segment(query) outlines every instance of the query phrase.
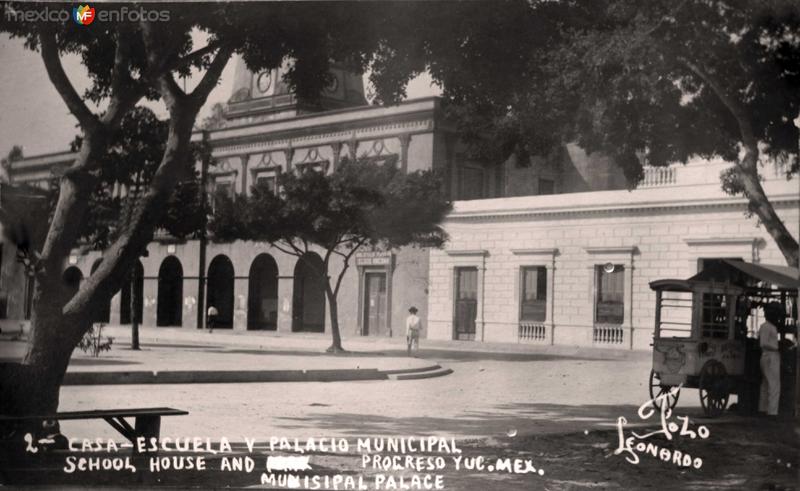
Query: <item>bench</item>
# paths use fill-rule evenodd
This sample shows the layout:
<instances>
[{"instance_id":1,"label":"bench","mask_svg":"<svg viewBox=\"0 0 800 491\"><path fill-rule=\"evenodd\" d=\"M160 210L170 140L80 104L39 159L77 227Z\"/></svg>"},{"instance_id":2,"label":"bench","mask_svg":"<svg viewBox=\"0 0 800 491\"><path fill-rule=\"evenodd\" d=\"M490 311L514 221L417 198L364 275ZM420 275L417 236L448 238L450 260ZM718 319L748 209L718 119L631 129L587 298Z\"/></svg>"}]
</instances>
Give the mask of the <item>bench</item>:
<instances>
[{"instance_id":1,"label":"bench","mask_svg":"<svg viewBox=\"0 0 800 491\"><path fill-rule=\"evenodd\" d=\"M160 433L161 416L189 415L187 411L170 408L159 407L154 408L119 409L105 410L78 411L60 412L54 414L22 416L0 415L0 422L44 421L49 420L77 420L100 419L104 420L133 444L138 437L153 438L159 439ZM124 418L135 417L133 426Z\"/></svg>"}]
</instances>

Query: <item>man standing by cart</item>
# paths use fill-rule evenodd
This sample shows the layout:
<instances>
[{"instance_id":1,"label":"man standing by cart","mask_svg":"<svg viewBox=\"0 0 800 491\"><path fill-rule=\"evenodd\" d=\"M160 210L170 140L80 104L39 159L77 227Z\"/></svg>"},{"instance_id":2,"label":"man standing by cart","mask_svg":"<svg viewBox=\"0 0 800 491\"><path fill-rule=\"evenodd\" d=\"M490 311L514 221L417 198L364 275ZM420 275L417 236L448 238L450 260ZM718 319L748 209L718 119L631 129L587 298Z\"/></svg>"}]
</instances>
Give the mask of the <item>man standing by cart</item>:
<instances>
[{"instance_id":1,"label":"man standing by cart","mask_svg":"<svg viewBox=\"0 0 800 491\"><path fill-rule=\"evenodd\" d=\"M766 320L760 327L758 335L761 352L760 365L762 376L761 389L759 401L759 412L765 412L770 416L778 416L780 389L780 359L778 330L777 326L781 324L781 320L783 313L781 305L776 303L770 303L764 306L764 315Z\"/></svg>"}]
</instances>

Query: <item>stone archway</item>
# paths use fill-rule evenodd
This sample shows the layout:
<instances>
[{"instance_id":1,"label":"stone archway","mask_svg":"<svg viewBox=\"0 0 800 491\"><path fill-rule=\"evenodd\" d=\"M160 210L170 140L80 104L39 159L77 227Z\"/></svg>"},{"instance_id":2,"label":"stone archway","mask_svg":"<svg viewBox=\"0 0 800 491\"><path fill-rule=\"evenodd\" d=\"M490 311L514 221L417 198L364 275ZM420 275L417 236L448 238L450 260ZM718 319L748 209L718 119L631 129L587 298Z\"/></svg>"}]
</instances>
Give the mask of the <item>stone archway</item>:
<instances>
[{"instance_id":1,"label":"stone archway","mask_svg":"<svg viewBox=\"0 0 800 491\"><path fill-rule=\"evenodd\" d=\"M294 272L292 332L325 332L325 280L320 273L323 267L323 261L317 253L307 253L297 261Z\"/></svg>"},{"instance_id":2,"label":"stone archway","mask_svg":"<svg viewBox=\"0 0 800 491\"><path fill-rule=\"evenodd\" d=\"M213 306L217 309L218 313L215 328L231 329L233 326L234 302L234 269L232 263L228 257L224 255L218 255L211 262L208 269L207 278L207 293L206 308Z\"/></svg>"},{"instance_id":3,"label":"stone archway","mask_svg":"<svg viewBox=\"0 0 800 491\"><path fill-rule=\"evenodd\" d=\"M251 265L248 278L248 303L247 330L277 330L278 302L278 265L272 256L264 253L257 256Z\"/></svg>"},{"instance_id":4,"label":"stone archway","mask_svg":"<svg viewBox=\"0 0 800 491\"><path fill-rule=\"evenodd\" d=\"M135 317L136 322L141 324L143 317L143 288L144 284L143 280L144 274L143 265L138 259L134 266L133 273L134 278L133 283L134 307ZM120 324L131 324L131 290L132 282L126 278L121 289L120 300Z\"/></svg>"},{"instance_id":5,"label":"stone archway","mask_svg":"<svg viewBox=\"0 0 800 491\"><path fill-rule=\"evenodd\" d=\"M162 263L159 270L158 282L157 316L156 325L165 327L170 326L182 326L183 288L183 270L180 261L174 256L168 256Z\"/></svg>"},{"instance_id":6,"label":"stone archway","mask_svg":"<svg viewBox=\"0 0 800 491\"><path fill-rule=\"evenodd\" d=\"M67 289L68 293L65 300L69 301L78 291L81 283L83 279L83 275L80 269L75 266L69 266L62 274L62 280Z\"/></svg>"},{"instance_id":7,"label":"stone archway","mask_svg":"<svg viewBox=\"0 0 800 491\"><path fill-rule=\"evenodd\" d=\"M92 322L99 323L110 323L111 301L110 297L107 302L106 302L96 310L93 314ZM92 265L90 272L93 275L102 262L102 258L98 258Z\"/></svg>"}]
</instances>

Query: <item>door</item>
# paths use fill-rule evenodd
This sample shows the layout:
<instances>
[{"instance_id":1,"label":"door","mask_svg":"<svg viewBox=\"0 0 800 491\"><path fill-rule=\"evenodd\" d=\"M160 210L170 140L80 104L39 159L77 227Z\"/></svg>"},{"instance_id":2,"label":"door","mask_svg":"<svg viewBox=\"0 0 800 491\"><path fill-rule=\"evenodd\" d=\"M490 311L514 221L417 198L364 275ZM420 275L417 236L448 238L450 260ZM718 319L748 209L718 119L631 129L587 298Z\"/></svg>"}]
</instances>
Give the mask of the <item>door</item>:
<instances>
[{"instance_id":1,"label":"door","mask_svg":"<svg viewBox=\"0 0 800 491\"><path fill-rule=\"evenodd\" d=\"M363 335L385 335L386 303L386 273L366 273L365 278L364 321Z\"/></svg>"},{"instance_id":2,"label":"door","mask_svg":"<svg viewBox=\"0 0 800 491\"><path fill-rule=\"evenodd\" d=\"M459 340L474 340L476 332L477 302L477 287L478 271L476 267L463 267L461 268L456 268L455 281L455 290L454 335L454 339Z\"/></svg>"}]
</instances>

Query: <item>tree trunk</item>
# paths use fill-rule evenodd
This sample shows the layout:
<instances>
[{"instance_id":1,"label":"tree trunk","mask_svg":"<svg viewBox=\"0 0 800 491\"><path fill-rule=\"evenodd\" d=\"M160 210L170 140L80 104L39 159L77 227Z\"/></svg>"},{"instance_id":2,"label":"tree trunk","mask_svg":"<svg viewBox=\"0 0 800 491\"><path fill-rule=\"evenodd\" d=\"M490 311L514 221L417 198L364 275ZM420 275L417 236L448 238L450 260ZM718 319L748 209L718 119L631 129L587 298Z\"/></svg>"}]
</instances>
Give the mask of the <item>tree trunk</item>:
<instances>
[{"instance_id":1,"label":"tree trunk","mask_svg":"<svg viewBox=\"0 0 800 491\"><path fill-rule=\"evenodd\" d=\"M329 285L326 285L326 296L328 300L329 306L331 326L332 342L331 346L326 351L330 353L341 353L346 351L342 346L341 338L338 321L338 310L337 297L330 288Z\"/></svg>"},{"instance_id":2,"label":"tree trunk","mask_svg":"<svg viewBox=\"0 0 800 491\"><path fill-rule=\"evenodd\" d=\"M36 288L35 303L27 352L21 363L10 363L3 366L0 383L0 412L7 414L28 415L53 413L58 409L59 392L73 349L91 325L90 315L76 316L64 316L61 311L64 299L52 294L55 290L46 286ZM61 285L52 285L57 288Z\"/></svg>"},{"instance_id":3,"label":"tree trunk","mask_svg":"<svg viewBox=\"0 0 800 491\"><path fill-rule=\"evenodd\" d=\"M755 214L773 239L784 257L788 265L797 268L800 260L797 240L793 237L777 213L766 195L760 181L757 171L757 152L748 152L738 170L737 174L745 196L748 200L748 209Z\"/></svg>"},{"instance_id":4,"label":"tree trunk","mask_svg":"<svg viewBox=\"0 0 800 491\"><path fill-rule=\"evenodd\" d=\"M131 350L140 350L139 335L139 326L137 317L137 313L136 290L137 292L136 283L136 279L135 268L132 268L130 272L130 295L129 302L131 326Z\"/></svg>"}]
</instances>

